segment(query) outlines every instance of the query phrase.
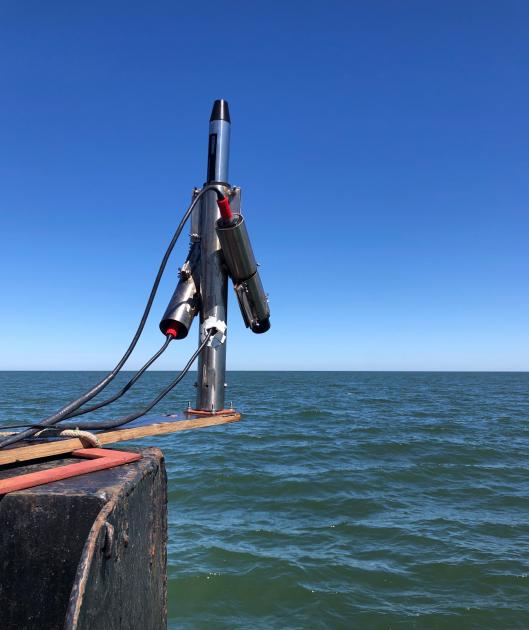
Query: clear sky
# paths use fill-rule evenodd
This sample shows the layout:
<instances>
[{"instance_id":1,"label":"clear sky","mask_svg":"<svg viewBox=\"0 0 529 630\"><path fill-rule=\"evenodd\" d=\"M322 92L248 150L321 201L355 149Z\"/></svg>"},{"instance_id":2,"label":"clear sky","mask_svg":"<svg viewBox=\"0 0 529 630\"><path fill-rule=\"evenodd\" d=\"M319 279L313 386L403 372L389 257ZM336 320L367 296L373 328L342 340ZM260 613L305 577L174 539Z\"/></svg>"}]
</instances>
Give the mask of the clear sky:
<instances>
[{"instance_id":1,"label":"clear sky","mask_svg":"<svg viewBox=\"0 0 529 630\"><path fill-rule=\"evenodd\" d=\"M231 181L243 187L245 213L272 308L272 331L258 337L245 329L230 290L228 369L529 369L529 2L521 1L221 2L4 2L0 4L0 369L108 369L121 357L137 324L161 257L195 186L204 182L209 112L214 98L228 98L232 116ZM157 328L187 249L187 237L177 246L141 343L129 367L137 367L163 340ZM196 322L188 340L173 344L159 368L179 368L196 344Z\"/></svg>"}]
</instances>

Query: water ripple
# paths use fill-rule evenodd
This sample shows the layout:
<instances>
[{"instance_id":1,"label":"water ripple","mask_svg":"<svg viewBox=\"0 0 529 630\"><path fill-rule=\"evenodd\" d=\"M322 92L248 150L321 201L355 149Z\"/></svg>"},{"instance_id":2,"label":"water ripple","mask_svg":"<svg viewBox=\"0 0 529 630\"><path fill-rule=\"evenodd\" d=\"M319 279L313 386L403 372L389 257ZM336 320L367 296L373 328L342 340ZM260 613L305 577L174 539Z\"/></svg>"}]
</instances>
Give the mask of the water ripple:
<instances>
[{"instance_id":1,"label":"water ripple","mask_svg":"<svg viewBox=\"0 0 529 630\"><path fill-rule=\"evenodd\" d=\"M305 373L231 373L229 396L246 415L240 424L143 441L164 448L169 479L169 528L168 571L170 628L526 628L529 615L529 374L372 373ZM13 422L39 419L97 380L96 373L0 373L0 411L3 418ZM109 412L102 412L99 417L108 417L132 410L170 379L168 373L151 373ZM192 374L160 407L160 413L182 409L194 396Z\"/></svg>"}]
</instances>

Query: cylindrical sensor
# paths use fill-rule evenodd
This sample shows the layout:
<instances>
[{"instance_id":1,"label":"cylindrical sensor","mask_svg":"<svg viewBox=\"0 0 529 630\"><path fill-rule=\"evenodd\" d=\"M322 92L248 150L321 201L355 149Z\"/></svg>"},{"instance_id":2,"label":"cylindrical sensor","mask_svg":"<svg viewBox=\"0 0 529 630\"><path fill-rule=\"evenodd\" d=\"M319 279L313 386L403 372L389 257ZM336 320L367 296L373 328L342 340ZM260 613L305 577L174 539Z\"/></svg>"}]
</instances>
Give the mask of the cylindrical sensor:
<instances>
[{"instance_id":1,"label":"cylindrical sensor","mask_svg":"<svg viewBox=\"0 0 529 630\"><path fill-rule=\"evenodd\" d=\"M160 330L165 335L169 329L174 328L177 333L176 339L182 339L186 337L192 324L193 319L197 315L200 305L198 274L197 266L199 261L200 251L200 247L198 243L194 243L191 248L188 258L180 271L180 278L178 283L160 324Z\"/></svg>"},{"instance_id":2,"label":"cylindrical sensor","mask_svg":"<svg viewBox=\"0 0 529 630\"><path fill-rule=\"evenodd\" d=\"M227 268L235 286L235 290L246 326L256 333L266 332L270 327L270 312L267 298L265 293L257 270L257 266L243 216L239 214L234 213L232 221L228 223L222 219L218 220L216 224L217 233L222 249Z\"/></svg>"},{"instance_id":3,"label":"cylindrical sensor","mask_svg":"<svg viewBox=\"0 0 529 630\"><path fill-rule=\"evenodd\" d=\"M239 283L236 283L234 287L246 327L250 327L253 332L258 334L266 332L270 329L270 314L267 297L266 297L259 274L256 273L248 279Z\"/></svg>"}]
</instances>

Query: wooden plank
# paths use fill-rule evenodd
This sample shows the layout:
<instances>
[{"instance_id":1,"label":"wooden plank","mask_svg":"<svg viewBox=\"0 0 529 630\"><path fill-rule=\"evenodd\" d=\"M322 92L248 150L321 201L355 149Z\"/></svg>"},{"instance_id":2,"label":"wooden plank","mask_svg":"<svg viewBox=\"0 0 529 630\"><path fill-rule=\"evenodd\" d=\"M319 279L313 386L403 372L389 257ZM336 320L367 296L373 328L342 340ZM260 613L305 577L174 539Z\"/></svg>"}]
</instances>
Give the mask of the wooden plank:
<instances>
[{"instance_id":1,"label":"wooden plank","mask_svg":"<svg viewBox=\"0 0 529 630\"><path fill-rule=\"evenodd\" d=\"M220 425L238 421L241 417L239 413L209 416L173 422L167 422L121 429L96 434L101 444L108 444L137 439L144 437L164 434L193 429ZM9 449L0 450L0 465L9 464L69 453L77 449L84 448L82 442L77 438L72 438L35 444Z\"/></svg>"}]
</instances>

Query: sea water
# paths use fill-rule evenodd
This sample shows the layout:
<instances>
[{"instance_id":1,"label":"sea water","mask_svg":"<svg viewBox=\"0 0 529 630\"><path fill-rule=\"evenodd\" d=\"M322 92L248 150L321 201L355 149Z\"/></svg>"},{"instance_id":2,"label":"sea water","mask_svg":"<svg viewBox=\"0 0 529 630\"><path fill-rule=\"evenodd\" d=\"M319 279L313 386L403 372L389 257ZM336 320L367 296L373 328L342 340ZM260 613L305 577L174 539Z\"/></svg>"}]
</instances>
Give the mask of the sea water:
<instances>
[{"instance_id":1,"label":"sea water","mask_svg":"<svg viewBox=\"0 0 529 630\"><path fill-rule=\"evenodd\" d=\"M169 484L168 602L170 629L213 628L529 628L529 373L230 372L227 398L245 415L240 423L146 439L141 444L159 446L165 453ZM0 416L6 424L40 419L97 381L96 372L0 372ZM175 375L167 372L151 372L110 410L93 417L116 417L144 404ZM194 396L193 373L155 411L162 413L181 411ZM129 372L118 379L118 386L131 376Z\"/></svg>"}]
</instances>

